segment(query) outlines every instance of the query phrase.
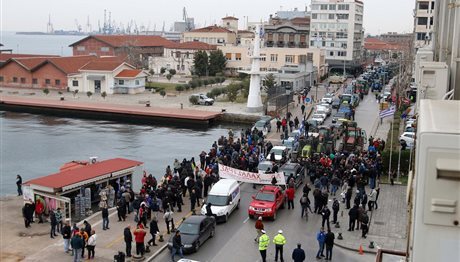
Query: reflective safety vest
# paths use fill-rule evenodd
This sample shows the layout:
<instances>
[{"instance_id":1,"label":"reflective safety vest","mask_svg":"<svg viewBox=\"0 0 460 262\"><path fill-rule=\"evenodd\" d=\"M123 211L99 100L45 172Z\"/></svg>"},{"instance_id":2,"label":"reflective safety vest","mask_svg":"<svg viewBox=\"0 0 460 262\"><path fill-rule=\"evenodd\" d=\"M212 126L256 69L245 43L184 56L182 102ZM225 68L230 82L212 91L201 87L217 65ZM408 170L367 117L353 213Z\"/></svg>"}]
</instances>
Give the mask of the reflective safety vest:
<instances>
[{"instance_id":1,"label":"reflective safety vest","mask_svg":"<svg viewBox=\"0 0 460 262\"><path fill-rule=\"evenodd\" d=\"M273 242L276 245L283 245L287 242L286 241L285 237L281 234L278 234L274 237Z\"/></svg>"},{"instance_id":2,"label":"reflective safety vest","mask_svg":"<svg viewBox=\"0 0 460 262\"><path fill-rule=\"evenodd\" d=\"M270 241L269 237L265 234L264 234L260 236L259 241L259 250L266 250L268 247Z\"/></svg>"}]
</instances>

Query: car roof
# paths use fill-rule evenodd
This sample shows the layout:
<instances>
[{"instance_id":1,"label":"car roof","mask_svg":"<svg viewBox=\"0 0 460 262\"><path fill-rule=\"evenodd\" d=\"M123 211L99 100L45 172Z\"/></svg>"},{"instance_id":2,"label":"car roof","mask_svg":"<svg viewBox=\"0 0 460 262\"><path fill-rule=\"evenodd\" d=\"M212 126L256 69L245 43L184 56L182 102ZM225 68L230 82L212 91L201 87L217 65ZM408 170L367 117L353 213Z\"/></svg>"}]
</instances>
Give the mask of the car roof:
<instances>
[{"instance_id":1,"label":"car roof","mask_svg":"<svg viewBox=\"0 0 460 262\"><path fill-rule=\"evenodd\" d=\"M293 169L299 165L296 163L288 162L286 163L279 168L281 169Z\"/></svg>"},{"instance_id":2,"label":"car roof","mask_svg":"<svg viewBox=\"0 0 460 262\"><path fill-rule=\"evenodd\" d=\"M282 149L282 150L286 149L286 146L275 146L271 149Z\"/></svg>"},{"instance_id":3,"label":"car roof","mask_svg":"<svg viewBox=\"0 0 460 262\"><path fill-rule=\"evenodd\" d=\"M281 189L277 186L268 185L264 185L260 190L260 192L268 192L266 191L271 192L276 192L274 191L279 190Z\"/></svg>"},{"instance_id":4,"label":"car roof","mask_svg":"<svg viewBox=\"0 0 460 262\"><path fill-rule=\"evenodd\" d=\"M208 217L200 215L199 215L193 215L185 219L183 223L195 224L199 224Z\"/></svg>"}]
</instances>

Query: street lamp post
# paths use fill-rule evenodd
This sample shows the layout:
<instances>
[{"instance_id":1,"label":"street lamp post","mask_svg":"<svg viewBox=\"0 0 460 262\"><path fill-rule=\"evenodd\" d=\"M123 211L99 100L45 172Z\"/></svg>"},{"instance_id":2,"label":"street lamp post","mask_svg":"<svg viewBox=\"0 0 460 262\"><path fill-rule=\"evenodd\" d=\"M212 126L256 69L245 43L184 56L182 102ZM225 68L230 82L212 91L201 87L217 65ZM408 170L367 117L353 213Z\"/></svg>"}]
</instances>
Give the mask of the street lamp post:
<instances>
[{"instance_id":1,"label":"street lamp post","mask_svg":"<svg viewBox=\"0 0 460 262\"><path fill-rule=\"evenodd\" d=\"M288 85L287 84L285 88L286 90L287 104L286 102L287 113L289 113L289 98L291 91L291 87Z\"/></svg>"}]
</instances>

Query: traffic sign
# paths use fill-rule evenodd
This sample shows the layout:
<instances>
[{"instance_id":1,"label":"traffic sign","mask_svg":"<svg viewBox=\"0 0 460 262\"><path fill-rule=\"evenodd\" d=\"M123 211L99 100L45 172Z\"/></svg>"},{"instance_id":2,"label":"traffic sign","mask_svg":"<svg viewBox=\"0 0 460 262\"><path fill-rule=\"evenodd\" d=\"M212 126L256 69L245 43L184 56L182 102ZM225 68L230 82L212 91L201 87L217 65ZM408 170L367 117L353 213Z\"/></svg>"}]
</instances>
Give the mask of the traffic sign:
<instances>
[{"instance_id":1,"label":"traffic sign","mask_svg":"<svg viewBox=\"0 0 460 262\"><path fill-rule=\"evenodd\" d=\"M306 103L310 103L311 99L308 97L306 97L305 100Z\"/></svg>"}]
</instances>

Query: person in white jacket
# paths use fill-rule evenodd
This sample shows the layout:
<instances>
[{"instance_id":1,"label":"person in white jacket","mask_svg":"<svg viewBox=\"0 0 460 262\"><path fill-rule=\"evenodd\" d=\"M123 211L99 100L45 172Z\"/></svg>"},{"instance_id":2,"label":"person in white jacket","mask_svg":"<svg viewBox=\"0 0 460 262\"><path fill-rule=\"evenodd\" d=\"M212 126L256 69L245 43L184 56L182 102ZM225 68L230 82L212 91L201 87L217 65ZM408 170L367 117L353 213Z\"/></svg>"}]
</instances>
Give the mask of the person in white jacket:
<instances>
[{"instance_id":1,"label":"person in white jacket","mask_svg":"<svg viewBox=\"0 0 460 262\"><path fill-rule=\"evenodd\" d=\"M375 188L374 188L369 195L368 207L369 211L372 211L374 207L376 200L377 196L377 192Z\"/></svg>"},{"instance_id":2,"label":"person in white jacket","mask_svg":"<svg viewBox=\"0 0 460 262\"><path fill-rule=\"evenodd\" d=\"M92 229L91 235L88 240L86 246L88 250L88 260L90 259L94 259L97 236L94 229L93 231Z\"/></svg>"}]
</instances>

